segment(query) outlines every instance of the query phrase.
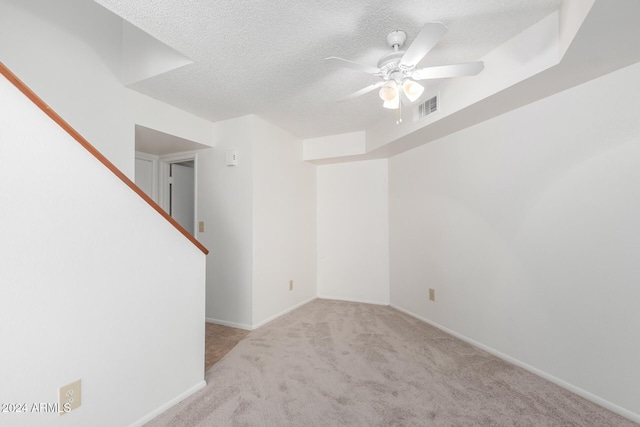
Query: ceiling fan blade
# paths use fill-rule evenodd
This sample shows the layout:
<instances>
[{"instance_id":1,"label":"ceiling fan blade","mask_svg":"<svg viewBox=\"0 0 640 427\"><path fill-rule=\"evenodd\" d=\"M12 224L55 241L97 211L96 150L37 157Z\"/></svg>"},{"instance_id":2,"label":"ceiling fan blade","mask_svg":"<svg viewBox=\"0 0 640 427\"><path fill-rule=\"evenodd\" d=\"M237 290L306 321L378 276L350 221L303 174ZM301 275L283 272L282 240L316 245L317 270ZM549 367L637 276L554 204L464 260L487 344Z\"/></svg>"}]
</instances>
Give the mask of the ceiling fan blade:
<instances>
[{"instance_id":1,"label":"ceiling fan blade","mask_svg":"<svg viewBox=\"0 0 640 427\"><path fill-rule=\"evenodd\" d=\"M405 65L410 66L416 66L424 57L438 42L448 29L444 24L434 22L425 24L418 35L407 49L400 62Z\"/></svg>"},{"instance_id":2,"label":"ceiling fan blade","mask_svg":"<svg viewBox=\"0 0 640 427\"><path fill-rule=\"evenodd\" d=\"M435 79L439 78L460 77L476 75L482 71L484 67L484 63L480 61L481 62L473 62L458 64L439 66L429 67L415 70L411 76L412 79L416 80Z\"/></svg>"},{"instance_id":3,"label":"ceiling fan blade","mask_svg":"<svg viewBox=\"0 0 640 427\"><path fill-rule=\"evenodd\" d=\"M334 64L343 67L350 68L355 70L364 72L376 75L380 75L380 69L375 67L362 64L348 60L336 57L329 57L324 60L330 64Z\"/></svg>"},{"instance_id":4,"label":"ceiling fan blade","mask_svg":"<svg viewBox=\"0 0 640 427\"><path fill-rule=\"evenodd\" d=\"M385 82L386 81L382 81L368 86L358 91L344 97L339 100L340 102L350 100L370 92L376 89L381 87Z\"/></svg>"}]
</instances>

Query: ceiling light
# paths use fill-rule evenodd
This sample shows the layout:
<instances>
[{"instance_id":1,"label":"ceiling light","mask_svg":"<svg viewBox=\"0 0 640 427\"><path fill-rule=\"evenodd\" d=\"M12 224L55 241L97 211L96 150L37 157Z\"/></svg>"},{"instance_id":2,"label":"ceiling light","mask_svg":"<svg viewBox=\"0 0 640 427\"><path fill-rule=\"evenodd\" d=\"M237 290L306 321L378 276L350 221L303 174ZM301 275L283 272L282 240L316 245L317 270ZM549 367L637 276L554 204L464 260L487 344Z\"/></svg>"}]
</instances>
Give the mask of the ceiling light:
<instances>
[{"instance_id":1,"label":"ceiling light","mask_svg":"<svg viewBox=\"0 0 640 427\"><path fill-rule=\"evenodd\" d=\"M440 40L448 30L442 22L426 22L411 44L405 49L403 47L407 39L407 35L404 31L396 30L387 35L387 44L393 50L382 56L379 60L376 67L336 57L325 58L329 62L376 76L382 79L343 98L345 100L355 98L379 89L379 96L384 101L383 107L397 110L397 123L402 123L402 110L403 106L417 101L423 94L424 88L418 81L430 79L436 79L477 75L484 67L483 62L473 62L418 68L417 67L422 60Z\"/></svg>"},{"instance_id":2,"label":"ceiling light","mask_svg":"<svg viewBox=\"0 0 640 427\"><path fill-rule=\"evenodd\" d=\"M379 92L380 98L386 103L392 101L398 97L397 83L393 80L389 80L382 86Z\"/></svg>"},{"instance_id":3,"label":"ceiling light","mask_svg":"<svg viewBox=\"0 0 640 427\"><path fill-rule=\"evenodd\" d=\"M410 79L406 79L402 84L402 88L404 93L411 102L415 102L422 94L424 90L424 87L418 83Z\"/></svg>"},{"instance_id":4,"label":"ceiling light","mask_svg":"<svg viewBox=\"0 0 640 427\"><path fill-rule=\"evenodd\" d=\"M400 96L402 92L410 102L415 102L422 94L424 90L424 87L415 81L406 77L400 85L395 78L384 83L379 92L380 98L384 101L383 106L384 108L393 109L398 109L400 105ZM393 76L391 76L399 79L403 76Z\"/></svg>"},{"instance_id":5,"label":"ceiling light","mask_svg":"<svg viewBox=\"0 0 640 427\"><path fill-rule=\"evenodd\" d=\"M400 100L399 96L389 101L385 101L383 104L383 107L389 109L397 109L399 108Z\"/></svg>"}]
</instances>

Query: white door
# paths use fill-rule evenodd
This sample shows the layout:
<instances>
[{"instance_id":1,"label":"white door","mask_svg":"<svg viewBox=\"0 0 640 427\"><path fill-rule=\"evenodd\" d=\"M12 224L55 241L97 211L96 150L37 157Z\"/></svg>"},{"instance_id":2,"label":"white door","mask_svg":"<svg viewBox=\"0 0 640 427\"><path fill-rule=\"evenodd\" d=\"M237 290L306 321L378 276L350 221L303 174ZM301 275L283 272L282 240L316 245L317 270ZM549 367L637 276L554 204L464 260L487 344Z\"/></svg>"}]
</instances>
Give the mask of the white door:
<instances>
[{"instance_id":1,"label":"white door","mask_svg":"<svg viewBox=\"0 0 640 427\"><path fill-rule=\"evenodd\" d=\"M169 204L169 214L182 226L191 234L195 236L195 216L194 207L195 199L194 162L192 161L177 163L171 163L169 169L170 173Z\"/></svg>"}]
</instances>

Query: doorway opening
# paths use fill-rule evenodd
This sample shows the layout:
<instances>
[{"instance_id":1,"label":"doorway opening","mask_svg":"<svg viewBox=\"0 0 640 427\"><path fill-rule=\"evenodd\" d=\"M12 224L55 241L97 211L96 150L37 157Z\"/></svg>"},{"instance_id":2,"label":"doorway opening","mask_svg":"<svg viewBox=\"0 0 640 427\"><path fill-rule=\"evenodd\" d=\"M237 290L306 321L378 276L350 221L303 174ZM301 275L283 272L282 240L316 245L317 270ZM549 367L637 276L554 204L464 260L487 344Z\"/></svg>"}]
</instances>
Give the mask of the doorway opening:
<instances>
[{"instance_id":1,"label":"doorway opening","mask_svg":"<svg viewBox=\"0 0 640 427\"><path fill-rule=\"evenodd\" d=\"M135 124L135 182L157 203L188 232L195 237L197 233L197 170L198 166L197 153L212 147Z\"/></svg>"},{"instance_id":2,"label":"doorway opening","mask_svg":"<svg viewBox=\"0 0 640 427\"><path fill-rule=\"evenodd\" d=\"M183 160L166 162L165 170L167 175L164 187L166 207L164 207L168 214L189 232L195 236L196 230L196 187L195 158L190 160Z\"/></svg>"},{"instance_id":3,"label":"doorway opening","mask_svg":"<svg viewBox=\"0 0 640 427\"><path fill-rule=\"evenodd\" d=\"M197 154L184 154L170 157L165 156L159 157L160 186L160 206L173 218L192 235L196 236L197 212Z\"/></svg>"}]
</instances>

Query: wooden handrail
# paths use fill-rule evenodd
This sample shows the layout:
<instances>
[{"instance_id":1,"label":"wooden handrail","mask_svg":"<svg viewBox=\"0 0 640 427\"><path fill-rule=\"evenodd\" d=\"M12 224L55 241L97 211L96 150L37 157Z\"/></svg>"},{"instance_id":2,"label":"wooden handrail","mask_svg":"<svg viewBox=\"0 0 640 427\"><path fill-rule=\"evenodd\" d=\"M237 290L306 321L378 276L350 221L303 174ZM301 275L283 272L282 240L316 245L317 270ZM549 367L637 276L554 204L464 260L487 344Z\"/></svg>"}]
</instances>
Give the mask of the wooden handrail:
<instances>
[{"instance_id":1,"label":"wooden handrail","mask_svg":"<svg viewBox=\"0 0 640 427\"><path fill-rule=\"evenodd\" d=\"M175 220L170 216L141 189L111 162L53 110L0 61L0 73L4 76L20 91L82 146L114 174L176 228L180 232L205 254L209 253L208 249L204 246Z\"/></svg>"}]
</instances>

